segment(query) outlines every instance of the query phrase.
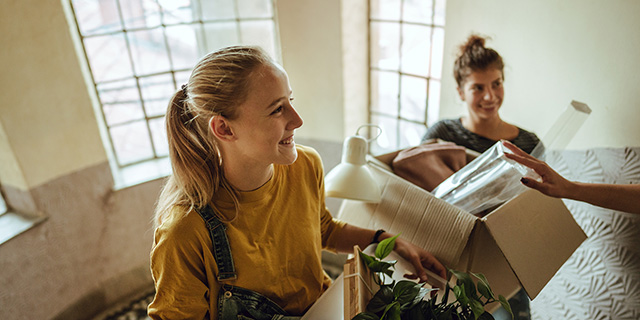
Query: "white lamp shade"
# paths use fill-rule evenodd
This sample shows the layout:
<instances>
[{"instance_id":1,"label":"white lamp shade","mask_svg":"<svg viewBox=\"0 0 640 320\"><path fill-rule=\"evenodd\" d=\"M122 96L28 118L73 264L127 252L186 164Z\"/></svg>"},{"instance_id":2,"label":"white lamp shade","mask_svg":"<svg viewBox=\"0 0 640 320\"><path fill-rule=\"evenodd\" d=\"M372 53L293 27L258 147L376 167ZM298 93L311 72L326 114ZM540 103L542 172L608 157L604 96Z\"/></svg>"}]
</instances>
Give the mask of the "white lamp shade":
<instances>
[{"instance_id":1,"label":"white lamp shade","mask_svg":"<svg viewBox=\"0 0 640 320\"><path fill-rule=\"evenodd\" d=\"M381 198L381 192L379 187L368 167L365 165L355 165L347 163L341 163L328 173L325 179L325 184L326 196L371 202L379 202Z\"/></svg>"},{"instance_id":2,"label":"white lamp shade","mask_svg":"<svg viewBox=\"0 0 640 320\"><path fill-rule=\"evenodd\" d=\"M370 202L379 202L381 198L381 192L378 185L366 163L367 143L365 139L359 136L351 136L345 140L343 147L342 161L325 176L325 192L327 197L333 197Z\"/></svg>"}]
</instances>

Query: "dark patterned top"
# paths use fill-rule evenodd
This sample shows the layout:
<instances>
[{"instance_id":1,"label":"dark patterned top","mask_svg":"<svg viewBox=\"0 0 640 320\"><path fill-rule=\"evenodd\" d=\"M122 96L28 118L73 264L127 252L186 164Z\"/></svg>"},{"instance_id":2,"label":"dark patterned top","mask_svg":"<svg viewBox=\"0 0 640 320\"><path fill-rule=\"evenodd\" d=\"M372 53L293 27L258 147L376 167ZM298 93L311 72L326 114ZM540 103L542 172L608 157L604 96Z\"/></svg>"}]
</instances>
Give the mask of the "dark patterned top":
<instances>
[{"instance_id":1,"label":"dark patterned top","mask_svg":"<svg viewBox=\"0 0 640 320\"><path fill-rule=\"evenodd\" d=\"M474 133L463 127L460 119L446 119L437 122L433 126L429 127L427 132L423 138L423 141L430 139L438 138L443 140L452 142L456 144L478 152L482 153L494 145L497 141L489 139ZM527 153L531 153L536 146L540 141L538 137L533 133L520 128L516 138L509 140L514 144Z\"/></svg>"}]
</instances>

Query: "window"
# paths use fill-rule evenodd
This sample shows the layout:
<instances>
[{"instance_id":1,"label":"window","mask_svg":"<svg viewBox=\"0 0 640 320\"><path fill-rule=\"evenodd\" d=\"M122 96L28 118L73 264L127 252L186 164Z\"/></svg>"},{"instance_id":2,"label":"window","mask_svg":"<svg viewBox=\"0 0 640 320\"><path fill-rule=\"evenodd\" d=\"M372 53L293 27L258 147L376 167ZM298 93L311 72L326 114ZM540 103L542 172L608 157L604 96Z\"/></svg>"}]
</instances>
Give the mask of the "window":
<instances>
[{"instance_id":1,"label":"window","mask_svg":"<svg viewBox=\"0 0 640 320\"><path fill-rule=\"evenodd\" d=\"M169 174L168 149L164 124L164 114L170 98L177 89L186 82L195 63L207 53L228 45L245 44L260 45L276 59L280 57L272 0L70 0L70 14L76 25L99 105L98 115L117 187L127 186Z\"/></svg>"},{"instance_id":2,"label":"window","mask_svg":"<svg viewBox=\"0 0 640 320\"><path fill-rule=\"evenodd\" d=\"M442 68L444 37L445 9L445 0L369 0L369 27L370 40L369 57L370 98L369 109L369 122L382 127L382 133L371 147L372 153L377 154L419 144L427 126L434 123L438 116L438 109L440 98L440 83Z\"/></svg>"}]
</instances>

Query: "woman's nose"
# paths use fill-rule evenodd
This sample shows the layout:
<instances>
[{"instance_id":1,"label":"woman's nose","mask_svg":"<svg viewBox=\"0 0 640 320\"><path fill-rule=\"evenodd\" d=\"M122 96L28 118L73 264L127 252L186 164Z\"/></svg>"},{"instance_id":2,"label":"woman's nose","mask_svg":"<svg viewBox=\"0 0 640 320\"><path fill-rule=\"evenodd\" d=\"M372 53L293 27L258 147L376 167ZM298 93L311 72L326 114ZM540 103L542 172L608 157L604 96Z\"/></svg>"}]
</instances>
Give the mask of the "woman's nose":
<instances>
[{"instance_id":1,"label":"woman's nose","mask_svg":"<svg viewBox=\"0 0 640 320\"><path fill-rule=\"evenodd\" d=\"M301 127L303 123L302 119L293 106L291 106L289 114L290 116L288 127L289 130L295 129Z\"/></svg>"},{"instance_id":2,"label":"woman's nose","mask_svg":"<svg viewBox=\"0 0 640 320\"><path fill-rule=\"evenodd\" d=\"M484 98L485 100L489 101L493 100L495 96L495 92L490 88L488 88L485 93Z\"/></svg>"}]
</instances>

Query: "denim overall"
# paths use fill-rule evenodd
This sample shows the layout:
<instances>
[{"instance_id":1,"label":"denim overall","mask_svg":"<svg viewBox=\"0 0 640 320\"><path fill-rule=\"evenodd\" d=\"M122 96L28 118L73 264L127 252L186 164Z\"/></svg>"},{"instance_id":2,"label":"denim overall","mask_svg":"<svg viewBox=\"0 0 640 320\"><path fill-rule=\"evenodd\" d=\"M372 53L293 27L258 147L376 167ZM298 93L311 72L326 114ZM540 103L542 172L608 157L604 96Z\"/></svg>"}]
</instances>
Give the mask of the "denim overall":
<instances>
[{"instance_id":1,"label":"denim overall","mask_svg":"<svg viewBox=\"0 0 640 320\"><path fill-rule=\"evenodd\" d=\"M300 317L291 316L274 302L262 295L251 290L226 284L222 284L218 297L218 316L219 320L244 319L267 320L291 320L300 319ZM210 206L197 210L197 211L204 220L209 230L213 246L212 250L218 269L218 281L222 282L237 279L230 247L226 233L226 227L214 214Z\"/></svg>"}]
</instances>

